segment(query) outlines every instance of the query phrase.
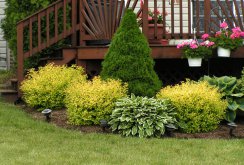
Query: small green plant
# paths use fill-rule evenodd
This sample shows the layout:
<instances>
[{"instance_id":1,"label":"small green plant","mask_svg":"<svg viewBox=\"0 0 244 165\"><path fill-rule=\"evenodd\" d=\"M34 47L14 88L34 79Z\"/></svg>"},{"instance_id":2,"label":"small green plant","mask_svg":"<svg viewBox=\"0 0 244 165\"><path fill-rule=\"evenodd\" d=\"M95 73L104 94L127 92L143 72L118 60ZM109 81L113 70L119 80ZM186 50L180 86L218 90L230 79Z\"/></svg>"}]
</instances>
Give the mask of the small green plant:
<instances>
[{"instance_id":1,"label":"small green plant","mask_svg":"<svg viewBox=\"0 0 244 165\"><path fill-rule=\"evenodd\" d=\"M227 102L222 100L221 99L221 95L216 87L212 87L206 82L196 82L188 80L187 81L177 85L173 86L168 86L164 88L157 94L157 98L161 98L165 99L166 98L171 100L176 109L177 114L176 117L179 126L183 132L191 133L202 132L212 131L212 130L216 129L220 121L224 118L225 110L227 107Z\"/></svg>"},{"instance_id":2,"label":"small green plant","mask_svg":"<svg viewBox=\"0 0 244 165\"><path fill-rule=\"evenodd\" d=\"M84 125L99 124L100 120L103 119L108 120L117 99L127 96L127 84L123 85L120 81L116 80L109 79L103 82L99 77L95 77L92 81L88 81L87 83L75 83L69 87L66 91L66 96L65 103L66 101L67 112L69 123L76 125Z\"/></svg>"},{"instance_id":3,"label":"small green plant","mask_svg":"<svg viewBox=\"0 0 244 165\"><path fill-rule=\"evenodd\" d=\"M23 82L20 88L22 90L24 99L29 106L39 108L57 108L64 107L65 90L73 81L78 82L84 82L86 81L86 77L82 68L80 67L75 66L71 67L61 66L56 66L52 64L49 64L44 67L40 67L38 71L36 71L33 69L30 70L26 78Z\"/></svg>"},{"instance_id":4,"label":"small green plant","mask_svg":"<svg viewBox=\"0 0 244 165\"><path fill-rule=\"evenodd\" d=\"M111 44L103 62L102 61L102 66L101 77L104 79L112 78L113 79L119 79L124 82L128 82L128 88L129 92L139 96L147 96L151 97L155 95L160 89L162 84L154 70L154 62L151 56L151 50L145 37L141 32L137 23L136 18L136 14L130 9L128 9L124 16L121 24L113 38Z\"/></svg>"},{"instance_id":5,"label":"small green plant","mask_svg":"<svg viewBox=\"0 0 244 165\"><path fill-rule=\"evenodd\" d=\"M142 97L137 97L132 94L130 97L119 99L116 103L115 109L113 110L109 124L111 125L112 131L117 131L124 136L129 136L150 137L159 137L164 134L165 130L165 124L172 124L176 123L174 108L172 106L170 101L166 99L160 100L152 98Z\"/></svg>"},{"instance_id":6,"label":"small green plant","mask_svg":"<svg viewBox=\"0 0 244 165\"><path fill-rule=\"evenodd\" d=\"M228 104L228 108L225 115L225 119L230 122L234 122L234 121L236 117L236 112L238 109L244 111L244 93L238 87L238 82L236 77L230 77L226 76L218 77L213 77L205 76L201 79L205 81L206 81L212 86L214 86L218 88L220 93L222 94L222 98L227 100Z\"/></svg>"},{"instance_id":7,"label":"small green plant","mask_svg":"<svg viewBox=\"0 0 244 165\"><path fill-rule=\"evenodd\" d=\"M14 69L9 69L11 70L0 70L0 84L4 83L11 78L13 78L15 75Z\"/></svg>"}]
</instances>

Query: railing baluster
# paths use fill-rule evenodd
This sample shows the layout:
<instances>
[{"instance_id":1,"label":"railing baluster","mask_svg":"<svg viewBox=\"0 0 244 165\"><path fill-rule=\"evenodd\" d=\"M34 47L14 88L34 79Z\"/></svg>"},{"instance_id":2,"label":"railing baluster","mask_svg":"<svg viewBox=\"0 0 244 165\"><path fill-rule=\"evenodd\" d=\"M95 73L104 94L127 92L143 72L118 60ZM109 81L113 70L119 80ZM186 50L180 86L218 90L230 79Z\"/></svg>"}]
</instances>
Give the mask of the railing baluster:
<instances>
[{"instance_id":1,"label":"railing baluster","mask_svg":"<svg viewBox=\"0 0 244 165\"><path fill-rule=\"evenodd\" d=\"M183 11L182 0L180 0L179 3L179 11L180 9L179 13L180 15L179 14L180 20L179 19L180 22L180 38L182 38L183 34Z\"/></svg>"},{"instance_id":2,"label":"railing baluster","mask_svg":"<svg viewBox=\"0 0 244 165\"><path fill-rule=\"evenodd\" d=\"M142 30L145 36L148 36L148 0L144 0L144 2L142 14L142 19L143 21L142 26Z\"/></svg>"},{"instance_id":3,"label":"railing baluster","mask_svg":"<svg viewBox=\"0 0 244 165\"><path fill-rule=\"evenodd\" d=\"M32 18L30 18L29 21L29 52L30 56L29 54L30 57L32 55L33 47L33 40L32 36L33 38L32 25Z\"/></svg>"},{"instance_id":4,"label":"railing baluster","mask_svg":"<svg viewBox=\"0 0 244 165\"><path fill-rule=\"evenodd\" d=\"M39 12L37 17L38 21L38 51L41 51L41 17Z\"/></svg>"},{"instance_id":5,"label":"railing baluster","mask_svg":"<svg viewBox=\"0 0 244 165\"><path fill-rule=\"evenodd\" d=\"M57 5L55 5L54 10L54 21L55 33L54 38L55 44L58 40L58 10Z\"/></svg>"},{"instance_id":6,"label":"railing baluster","mask_svg":"<svg viewBox=\"0 0 244 165\"><path fill-rule=\"evenodd\" d=\"M166 38L166 24L167 26L166 21L166 15L165 15L167 11L166 12L166 7L165 0L162 0L162 4L163 2L162 6L163 18L163 27L165 27L163 30L163 37Z\"/></svg>"},{"instance_id":7,"label":"railing baluster","mask_svg":"<svg viewBox=\"0 0 244 165\"><path fill-rule=\"evenodd\" d=\"M50 23L48 22L50 22L49 18L50 19L49 15L50 13L48 8L46 11L46 46L49 47L50 45Z\"/></svg>"},{"instance_id":8,"label":"railing baluster","mask_svg":"<svg viewBox=\"0 0 244 165\"><path fill-rule=\"evenodd\" d=\"M67 21L66 16L67 18L66 7L67 3L66 0L63 0L63 36L65 39L66 35L66 25Z\"/></svg>"},{"instance_id":9,"label":"railing baluster","mask_svg":"<svg viewBox=\"0 0 244 165\"><path fill-rule=\"evenodd\" d=\"M72 46L76 46L77 44L76 45L77 41L76 27L77 23L77 0L73 0L71 1L72 5L71 3L72 11Z\"/></svg>"},{"instance_id":10,"label":"railing baluster","mask_svg":"<svg viewBox=\"0 0 244 165\"><path fill-rule=\"evenodd\" d=\"M242 18L241 20L239 8L236 0L232 1L234 2L235 9L236 11L236 15L238 19L239 25L239 26L242 30L243 31L244 30L243 25ZM244 10L244 8L241 9ZM243 2L243 1L242 0L242 2ZM244 15L243 14L243 16L244 16Z\"/></svg>"},{"instance_id":11,"label":"railing baluster","mask_svg":"<svg viewBox=\"0 0 244 165\"><path fill-rule=\"evenodd\" d=\"M174 0L171 0L171 28L172 26L171 35L173 39L175 37L174 26L175 28L174 23Z\"/></svg>"},{"instance_id":12,"label":"railing baluster","mask_svg":"<svg viewBox=\"0 0 244 165\"><path fill-rule=\"evenodd\" d=\"M192 21L191 12L191 0L188 0L188 37L193 37L191 36L192 28L191 30L192 25Z\"/></svg>"},{"instance_id":13,"label":"railing baluster","mask_svg":"<svg viewBox=\"0 0 244 165\"><path fill-rule=\"evenodd\" d=\"M204 5L204 15L205 15L204 19L205 17L204 21L205 19L204 23L205 21L204 26L205 32L208 33L210 32L210 22L211 12L210 14L211 10L211 1L209 0L205 0Z\"/></svg>"}]
</instances>

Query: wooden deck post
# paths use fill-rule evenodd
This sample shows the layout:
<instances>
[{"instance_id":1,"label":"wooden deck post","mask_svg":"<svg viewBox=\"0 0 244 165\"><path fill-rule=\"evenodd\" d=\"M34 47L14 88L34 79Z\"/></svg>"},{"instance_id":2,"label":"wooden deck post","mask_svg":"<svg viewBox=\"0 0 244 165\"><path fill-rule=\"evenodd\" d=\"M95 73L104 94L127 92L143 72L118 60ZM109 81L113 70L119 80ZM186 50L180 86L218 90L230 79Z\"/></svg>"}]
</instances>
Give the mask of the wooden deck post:
<instances>
[{"instance_id":1,"label":"wooden deck post","mask_svg":"<svg viewBox=\"0 0 244 165\"><path fill-rule=\"evenodd\" d=\"M210 23L211 19L210 21L211 15L210 16L211 12L211 0L205 0L204 5L204 10L205 18L204 29L206 33L210 33Z\"/></svg>"},{"instance_id":2,"label":"wooden deck post","mask_svg":"<svg viewBox=\"0 0 244 165\"><path fill-rule=\"evenodd\" d=\"M23 22L20 22L17 26L17 69L18 85L18 97L21 97L22 93L21 95L20 88L21 82L23 81L24 77L24 58L23 41L23 35L24 27Z\"/></svg>"},{"instance_id":3,"label":"wooden deck post","mask_svg":"<svg viewBox=\"0 0 244 165\"><path fill-rule=\"evenodd\" d=\"M143 19L142 26L142 30L145 36L148 38L148 0L144 0L143 8L142 13L142 21Z\"/></svg>"}]
</instances>

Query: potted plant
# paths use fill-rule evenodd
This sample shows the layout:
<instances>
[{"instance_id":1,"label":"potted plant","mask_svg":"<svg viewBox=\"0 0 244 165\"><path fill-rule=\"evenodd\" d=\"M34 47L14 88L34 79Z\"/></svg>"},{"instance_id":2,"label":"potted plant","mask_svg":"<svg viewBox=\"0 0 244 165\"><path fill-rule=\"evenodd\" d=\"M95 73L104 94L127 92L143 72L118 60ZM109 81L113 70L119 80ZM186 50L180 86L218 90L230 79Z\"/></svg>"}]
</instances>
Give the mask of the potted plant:
<instances>
[{"instance_id":1,"label":"potted plant","mask_svg":"<svg viewBox=\"0 0 244 165\"><path fill-rule=\"evenodd\" d=\"M198 40L194 39L192 40L184 41L178 44L177 46L178 50L179 48L183 48L183 58L187 58L188 59L188 63L190 67L197 67L201 66L202 60L203 58L207 58L211 56L212 54L212 49L215 43L211 41L208 40L209 36L208 34L203 34L202 37L202 42L199 43Z\"/></svg>"},{"instance_id":2,"label":"potted plant","mask_svg":"<svg viewBox=\"0 0 244 165\"><path fill-rule=\"evenodd\" d=\"M230 30L232 31L228 30L228 25L224 20L220 25L220 31L216 32L215 36L210 39L212 41L215 43L215 47L217 47L218 56L221 57L230 57L230 55L231 51L235 50L239 47L243 45L243 42L244 32L241 31L240 27L234 27L234 28Z\"/></svg>"},{"instance_id":3,"label":"potted plant","mask_svg":"<svg viewBox=\"0 0 244 165\"><path fill-rule=\"evenodd\" d=\"M164 23L163 17L168 15L168 13L167 11L161 12L158 10L151 10L149 7L148 12L148 27L149 43L154 44L159 44L166 45L168 44L168 40L164 39L161 39L164 33L168 33L170 28L166 22ZM141 13L138 18L138 22L141 23L142 21L142 13ZM162 36L158 38L160 39L154 38L155 31L155 28L157 28L156 36ZM143 5L143 1L141 1L141 9ZM156 22L156 27L155 25Z\"/></svg>"}]
</instances>

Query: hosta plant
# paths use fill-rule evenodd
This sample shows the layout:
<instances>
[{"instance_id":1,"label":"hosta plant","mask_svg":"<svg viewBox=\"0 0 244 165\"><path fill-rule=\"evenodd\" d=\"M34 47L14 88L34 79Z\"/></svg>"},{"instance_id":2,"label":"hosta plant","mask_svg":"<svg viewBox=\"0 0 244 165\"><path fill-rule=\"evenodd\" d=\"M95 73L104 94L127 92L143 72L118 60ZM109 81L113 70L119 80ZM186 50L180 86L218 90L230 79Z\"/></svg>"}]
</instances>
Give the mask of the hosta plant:
<instances>
[{"instance_id":1,"label":"hosta plant","mask_svg":"<svg viewBox=\"0 0 244 165\"><path fill-rule=\"evenodd\" d=\"M236 77L230 77L226 76L218 77L213 77L205 76L201 79L207 81L209 84L218 88L222 95L223 99L226 99L228 103L228 108L225 115L225 119L230 122L234 122L234 121L236 117L236 112L238 109L244 111L244 94L238 87L238 82Z\"/></svg>"},{"instance_id":2,"label":"hosta plant","mask_svg":"<svg viewBox=\"0 0 244 165\"><path fill-rule=\"evenodd\" d=\"M172 124L176 123L174 108L172 106L170 101L166 99L160 100L152 98L142 97L137 97L132 94L131 97L123 98L118 100L115 104L115 108L112 113L110 122L109 123L111 126L113 132L117 132L125 136L129 136L150 137L159 137L164 134L165 130L165 124Z\"/></svg>"}]
</instances>

